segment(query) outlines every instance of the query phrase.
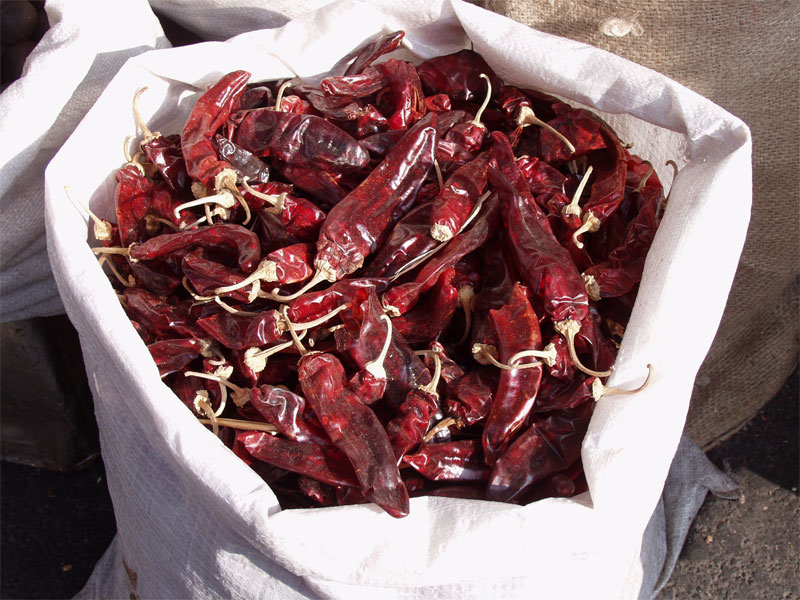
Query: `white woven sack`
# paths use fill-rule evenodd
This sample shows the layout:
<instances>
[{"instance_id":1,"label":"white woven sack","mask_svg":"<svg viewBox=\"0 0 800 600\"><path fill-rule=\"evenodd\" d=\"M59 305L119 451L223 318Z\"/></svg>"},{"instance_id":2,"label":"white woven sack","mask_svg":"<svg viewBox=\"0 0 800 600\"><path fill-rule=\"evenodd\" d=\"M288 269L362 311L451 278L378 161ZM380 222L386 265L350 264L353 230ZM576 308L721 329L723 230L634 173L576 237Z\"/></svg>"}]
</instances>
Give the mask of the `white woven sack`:
<instances>
[{"instance_id":1,"label":"white woven sack","mask_svg":"<svg viewBox=\"0 0 800 600\"><path fill-rule=\"evenodd\" d=\"M51 262L67 312L80 333L100 429L102 449L118 526L117 537L82 594L88 597L208 597L475 598L558 597L625 598L637 596L643 574L639 556L643 532L657 503L684 424L693 380L718 326L745 236L751 195L749 130L743 123L710 102L661 75L591 47L541 33L458 0L413 0L384 6L344 0L275 29L252 32L224 42L150 52L127 62L46 170L46 218ZM482 501L426 497L411 499L411 515L397 521L373 505L282 511L269 487L194 418L161 381L148 351L128 321L87 244L87 218L65 198L64 184L104 217L113 217L114 172L121 164L120 142L133 131L130 101L137 88L149 86L140 107L151 128L167 133L178 132L202 88L225 73L239 68L253 72L253 80L318 75L371 34L405 29L407 55L419 60L469 47L470 43L507 82L544 91L597 109L641 155L661 166L668 157L682 165L645 268L641 289L610 384L629 388L642 383L647 362L656 367L648 390L631 397L604 397L597 407L581 452L591 492L572 499L549 499L523 507ZM671 170L658 167L659 174L669 186Z\"/></svg>"}]
</instances>

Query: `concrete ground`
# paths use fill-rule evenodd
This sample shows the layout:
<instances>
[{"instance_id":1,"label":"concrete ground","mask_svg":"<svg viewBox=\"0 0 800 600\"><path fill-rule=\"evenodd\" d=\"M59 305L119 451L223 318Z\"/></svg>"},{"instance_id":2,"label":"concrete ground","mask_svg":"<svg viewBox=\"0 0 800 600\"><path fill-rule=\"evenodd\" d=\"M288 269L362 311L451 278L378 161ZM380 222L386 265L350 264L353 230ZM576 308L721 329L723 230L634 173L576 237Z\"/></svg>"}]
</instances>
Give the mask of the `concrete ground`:
<instances>
[{"instance_id":1,"label":"concrete ground","mask_svg":"<svg viewBox=\"0 0 800 600\"><path fill-rule=\"evenodd\" d=\"M743 492L739 502L708 497L690 531L687 542L671 580L659 596L659 600L721 598L740 600L784 598L800 598L800 559L798 534L800 521L799 475L800 471L798 374L797 370L782 390L744 429L709 453L713 462L739 479ZM86 469L71 473L57 473L3 462L0 471L0 598L69 598L80 589L115 533L115 524L101 461L96 461Z\"/></svg>"}]
</instances>

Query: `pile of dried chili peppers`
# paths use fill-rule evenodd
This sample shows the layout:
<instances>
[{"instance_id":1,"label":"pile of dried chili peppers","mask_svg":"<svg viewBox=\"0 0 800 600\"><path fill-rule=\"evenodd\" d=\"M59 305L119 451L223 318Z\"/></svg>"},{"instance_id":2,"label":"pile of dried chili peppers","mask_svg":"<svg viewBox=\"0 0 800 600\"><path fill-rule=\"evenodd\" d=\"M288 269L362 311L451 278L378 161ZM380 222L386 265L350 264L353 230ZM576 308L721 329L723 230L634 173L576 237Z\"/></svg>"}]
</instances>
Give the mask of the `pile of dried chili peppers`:
<instances>
[{"instance_id":1,"label":"pile of dried chili peppers","mask_svg":"<svg viewBox=\"0 0 800 600\"><path fill-rule=\"evenodd\" d=\"M342 60L319 86L286 82L253 83L244 70L227 74L199 98L180 135L151 132L133 107L142 135L138 150L117 173L116 224L95 218L96 253L108 268L122 305L150 351L164 381L196 416L266 480L285 507L311 507L373 502L395 517L408 515L410 496L433 495L527 503L546 497L575 495L587 490L579 452L596 400L602 395L637 292L644 261L665 206L664 190L651 165L633 154L601 118L545 94L504 84L479 55L469 49L416 64L384 56L402 44L403 32L375 38Z\"/></svg>"}]
</instances>

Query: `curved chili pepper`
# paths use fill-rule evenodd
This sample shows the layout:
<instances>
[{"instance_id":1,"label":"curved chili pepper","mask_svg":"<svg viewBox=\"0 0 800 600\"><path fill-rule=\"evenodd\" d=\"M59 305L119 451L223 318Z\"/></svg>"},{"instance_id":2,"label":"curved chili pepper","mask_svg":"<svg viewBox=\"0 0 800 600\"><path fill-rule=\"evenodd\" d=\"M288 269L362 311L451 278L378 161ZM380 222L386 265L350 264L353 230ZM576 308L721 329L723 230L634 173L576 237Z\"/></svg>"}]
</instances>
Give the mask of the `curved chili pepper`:
<instances>
[{"instance_id":1,"label":"curved chili pepper","mask_svg":"<svg viewBox=\"0 0 800 600\"><path fill-rule=\"evenodd\" d=\"M384 35L379 34L369 40L355 51L344 58L343 61L348 61L354 57L353 61L347 68L344 74L348 76L361 73L367 67L380 57L393 51L399 47L405 35L403 31L396 31L392 33Z\"/></svg>"},{"instance_id":2,"label":"curved chili pepper","mask_svg":"<svg viewBox=\"0 0 800 600\"><path fill-rule=\"evenodd\" d=\"M433 154L436 143L436 131L433 125L421 120L417 125L410 129L379 166L352 192L332 208L321 229L315 266L322 276L329 281L336 281L360 268L366 257L376 250L378 242L385 234L393 219L395 209L413 197L426 177L433 163ZM437 116L432 112L433 124Z\"/></svg>"},{"instance_id":3,"label":"curved chili pepper","mask_svg":"<svg viewBox=\"0 0 800 600\"><path fill-rule=\"evenodd\" d=\"M567 498L583 493L588 489L581 460L579 459L568 468L548 476L538 483L531 486L521 495L516 498L520 504L525 505L546 498Z\"/></svg>"},{"instance_id":4,"label":"curved chili pepper","mask_svg":"<svg viewBox=\"0 0 800 600\"><path fill-rule=\"evenodd\" d=\"M163 378L184 368L195 359L200 356L202 350L208 342L196 338L178 339L176 338L163 340L155 342L147 346L159 370L159 374Z\"/></svg>"},{"instance_id":5,"label":"curved chili pepper","mask_svg":"<svg viewBox=\"0 0 800 600\"><path fill-rule=\"evenodd\" d=\"M256 234L238 224L217 224L193 231L188 231L171 234L164 234L135 245L130 248L130 256L132 260L150 261L156 259L194 247L202 247L212 251L220 251L233 253L240 268L244 271L249 273L254 269L261 256L260 243Z\"/></svg>"},{"instance_id":6,"label":"curved chili pepper","mask_svg":"<svg viewBox=\"0 0 800 600\"><path fill-rule=\"evenodd\" d=\"M554 411L572 409L588 401L593 399L592 387L596 378L580 375L572 380L559 380L545 374L542 381L537 399L533 409L533 413L548 413Z\"/></svg>"},{"instance_id":7,"label":"curved chili pepper","mask_svg":"<svg viewBox=\"0 0 800 600\"><path fill-rule=\"evenodd\" d=\"M164 264L158 264L162 261L155 261L151 266L143 263L130 263L130 269L138 285L144 289L158 296L168 296L181 287L181 282L180 278L172 273L172 268Z\"/></svg>"},{"instance_id":8,"label":"curved chili pepper","mask_svg":"<svg viewBox=\"0 0 800 600\"><path fill-rule=\"evenodd\" d=\"M472 50L466 49L450 55L435 57L418 65L417 70L424 89L428 95L443 93L453 100L464 101L481 101L486 85L479 75L484 74L490 78L493 89L497 90L502 86L502 82L481 56Z\"/></svg>"},{"instance_id":9,"label":"curved chili pepper","mask_svg":"<svg viewBox=\"0 0 800 600\"><path fill-rule=\"evenodd\" d=\"M152 197L153 185L146 176L142 167L137 163L129 163L116 172L117 185L115 191L115 207L120 243L126 247L135 242L139 242L147 238L146 224L144 219L150 207Z\"/></svg>"},{"instance_id":10,"label":"curved chili pepper","mask_svg":"<svg viewBox=\"0 0 800 600\"><path fill-rule=\"evenodd\" d=\"M221 287L234 286L243 280L246 276L236 269L232 269L220 263L208 258L208 252L202 248L197 248L185 254L182 260L182 272L188 279L193 289L201 296L209 297L217 295L229 297L246 304L251 303L254 299L250 294L254 294L252 284L246 287L228 291L223 294L216 294L215 290Z\"/></svg>"},{"instance_id":11,"label":"curved chili pepper","mask_svg":"<svg viewBox=\"0 0 800 600\"><path fill-rule=\"evenodd\" d=\"M436 246L436 242L429 234L430 229L432 204L428 202L415 207L403 216L397 223L379 251L370 261L364 272L366 276L391 278L410 261Z\"/></svg>"},{"instance_id":12,"label":"curved chili pepper","mask_svg":"<svg viewBox=\"0 0 800 600\"><path fill-rule=\"evenodd\" d=\"M416 453L403 456L403 463L409 465L428 479L435 481L488 481L491 471L483 459L483 453L480 440L464 440L460 441L427 444L418 449Z\"/></svg>"},{"instance_id":13,"label":"curved chili pepper","mask_svg":"<svg viewBox=\"0 0 800 600\"><path fill-rule=\"evenodd\" d=\"M172 223L179 228L186 228L196 221L194 214L189 209L183 209L179 211L179 219L175 215L175 210L186 201L185 197L180 190L175 190L170 188L164 183L158 183L153 186L152 195L150 205L150 213L155 215L161 219ZM145 217L145 224L149 227L147 223L149 217Z\"/></svg>"},{"instance_id":14,"label":"curved chili pepper","mask_svg":"<svg viewBox=\"0 0 800 600\"><path fill-rule=\"evenodd\" d=\"M431 212L431 236L438 241L447 241L460 231L485 188L488 180L489 163L481 158L477 158L454 171L445 183L445 187L434 200Z\"/></svg>"},{"instance_id":15,"label":"curved chili pepper","mask_svg":"<svg viewBox=\"0 0 800 600\"><path fill-rule=\"evenodd\" d=\"M355 471L356 476L366 497L395 517L407 516L409 508L408 492L402 482L387 435L374 413L357 398L346 386L344 370L337 358L330 354L315 353L304 356L298 366L299 380L308 403L314 411L334 445L347 456Z\"/></svg>"},{"instance_id":16,"label":"curved chili pepper","mask_svg":"<svg viewBox=\"0 0 800 600\"><path fill-rule=\"evenodd\" d=\"M493 366L479 366L453 382L447 399L444 404L448 415L461 421L467 426L475 424L488 416L493 396L499 381L498 369Z\"/></svg>"},{"instance_id":17,"label":"curved chili pepper","mask_svg":"<svg viewBox=\"0 0 800 600\"><path fill-rule=\"evenodd\" d=\"M518 157L516 162L528 186L531 193L535 196L547 194L564 194L567 177L546 162L536 157L526 156ZM537 197L537 202L541 203Z\"/></svg>"},{"instance_id":18,"label":"curved chili pepper","mask_svg":"<svg viewBox=\"0 0 800 600\"><path fill-rule=\"evenodd\" d=\"M483 430L482 441L487 463L492 465L508 445L516 431L521 427L530 412L536 398L542 374L542 366L541 363L529 368L514 368L502 371L497 389ZM524 288L518 284L515 286L508 304L501 309L491 311L491 318L498 333L500 357L501 361L506 364L519 352L527 350L541 350L541 337L538 319L529 302Z\"/></svg>"},{"instance_id":19,"label":"curved chili pepper","mask_svg":"<svg viewBox=\"0 0 800 600\"><path fill-rule=\"evenodd\" d=\"M487 490L487 499L506 502L512 501L531 485L540 481L552 473L566 469L580 457L581 443L585 435L594 407L594 402L586 402L574 410L554 415L529 427L494 464Z\"/></svg>"},{"instance_id":20,"label":"curved chili pepper","mask_svg":"<svg viewBox=\"0 0 800 600\"><path fill-rule=\"evenodd\" d=\"M350 190L345 184L342 174L323 169L292 165L273 158L272 164L280 173L283 177L321 203L333 206L346 197Z\"/></svg>"},{"instance_id":21,"label":"curved chili pepper","mask_svg":"<svg viewBox=\"0 0 800 600\"><path fill-rule=\"evenodd\" d=\"M340 172L361 169L366 166L369 159L367 151L354 139L338 127L322 118L314 115L281 112L268 108L264 108L246 112L237 127L232 141L248 151L261 156L271 156L295 167L318 168Z\"/></svg>"},{"instance_id":22,"label":"curved chili pepper","mask_svg":"<svg viewBox=\"0 0 800 600\"><path fill-rule=\"evenodd\" d=\"M310 442L321 445L329 445L330 443L325 434L303 418L307 403L303 397L283 388L270 385L261 385L250 390L249 399L252 406L257 409L267 422L275 425L279 432L287 438L296 442Z\"/></svg>"},{"instance_id":23,"label":"curved chili pepper","mask_svg":"<svg viewBox=\"0 0 800 600\"><path fill-rule=\"evenodd\" d=\"M443 94L437 94L425 97L424 102L427 111L442 113L452 110L452 103L448 95L441 93Z\"/></svg>"},{"instance_id":24,"label":"curved chili pepper","mask_svg":"<svg viewBox=\"0 0 800 600\"><path fill-rule=\"evenodd\" d=\"M185 159L187 173L194 180L202 182L206 187L216 188L215 178L225 169L230 167L226 161L219 160L213 137L220 128L227 123L229 115L238 107L251 73L244 71L235 71L224 76L213 86L199 98L193 109L181 134L181 149Z\"/></svg>"},{"instance_id":25,"label":"curved chili pepper","mask_svg":"<svg viewBox=\"0 0 800 600\"><path fill-rule=\"evenodd\" d=\"M539 134L539 156L548 163L557 165L580 156L585 155L594 150L606 148L606 142L601 132L601 124L587 111L580 109L573 109L566 105L558 104L553 108L561 114L546 123L570 140L575 149L572 153L563 141L546 128L542 129Z\"/></svg>"},{"instance_id":26,"label":"curved chili pepper","mask_svg":"<svg viewBox=\"0 0 800 600\"><path fill-rule=\"evenodd\" d=\"M322 80L320 87L325 94L335 96L345 96L351 98L362 98L375 93L390 83L390 79L380 70L371 66L367 66L364 70L357 74L352 75L334 76Z\"/></svg>"},{"instance_id":27,"label":"curved chili pepper","mask_svg":"<svg viewBox=\"0 0 800 600\"><path fill-rule=\"evenodd\" d=\"M181 147L181 140L179 135L174 134L167 136L158 135L144 141L140 145L148 160L156 167L168 186L175 191L184 191L189 189L190 180L187 174L185 162Z\"/></svg>"},{"instance_id":28,"label":"curved chili pepper","mask_svg":"<svg viewBox=\"0 0 800 600\"><path fill-rule=\"evenodd\" d=\"M305 475L321 482L336 486L359 487L359 482L347 457L335 447L321 445L311 442L300 442L274 437L266 432L241 432L236 438L254 458L293 472Z\"/></svg>"},{"instance_id":29,"label":"curved chili pepper","mask_svg":"<svg viewBox=\"0 0 800 600\"><path fill-rule=\"evenodd\" d=\"M431 291L431 298L418 304L411 310L393 320L393 326L403 337L410 344L420 343L438 339L449 324L459 303L459 292L451 283L455 275L455 270L451 268L442 273Z\"/></svg>"},{"instance_id":30,"label":"curved chili pepper","mask_svg":"<svg viewBox=\"0 0 800 600\"><path fill-rule=\"evenodd\" d=\"M246 178L255 183L268 183L270 174L269 167L266 163L250 152L234 143L221 135L217 134L215 139L220 157L229 163L236 173L239 179Z\"/></svg>"},{"instance_id":31,"label":"curved chili pepper","mask_svg":"<svg viewBox=\"0 0 800 600\"><path fill-rule=\"evenodd\" d=\"M126 311L130 318L138 322L149 332L160 339L178 336L183 336L200 338L204 337L203 330L196 326L189 312L189 307L187 303L170 304L165 302L159 297L143 289L135 288L125 288L124 295Z\"/></svg>"},{"instance_id":32,"label":"curved chili pepper","mask_svg":"<svg viewBox=\"0 0 800 600\"><path fill-rule=\"evenodd\" d=\"M424 102L424 96L421 83L415 67L409 62L396 59L389 59L375 66L388 81L389 91L383 98L391 98L392 114L388 119L389 130L402 129L407 129L424 116L426 109Z\"/></svg>"},{"instance_id":33,"label":"curved chili pepper","mask_svg":"<svg viewBox=\"0 0 800 600\"><path fill-rule=\"evenodd\" d=\"M383 292L388 284L387 280L382 278L356 278L342 280L333 284L324 290L315 292L308 292L291 301L288 306L288 316L294 322L307 322L318 318L328 313L342 305L349 304L359 292L364 293L373 288L377 294Z\"/></svg>"},{"instance_id":34,"label":"curved chili pepper","mask_svg":"<svg viewBox=\"0 0 800 600\"><path fill-rule=\"evenodd\" d=\"M277 311L269 310L260 313L256 316L242 316L224 312L198 319L196 323L199 328L226 348L237 350L245 350L252 347L263 347L279 341L285 341L284 334L286 330L278 324L281 323L280 316Z\"/></svg>"},{"instance_id":35,"label":"curved chili pepper","mask_svg":"<svg viewBox=\"0 0 800 600\"><path fill-rule=\"evenodd\" d=\"M399 408L399 415L386 425L386 431L398 464L407 452L422 442L431 420L438 410L438 397L434 394L420 388L413 388L408 394L405 400Z\"/></svg>"}]
</instances>

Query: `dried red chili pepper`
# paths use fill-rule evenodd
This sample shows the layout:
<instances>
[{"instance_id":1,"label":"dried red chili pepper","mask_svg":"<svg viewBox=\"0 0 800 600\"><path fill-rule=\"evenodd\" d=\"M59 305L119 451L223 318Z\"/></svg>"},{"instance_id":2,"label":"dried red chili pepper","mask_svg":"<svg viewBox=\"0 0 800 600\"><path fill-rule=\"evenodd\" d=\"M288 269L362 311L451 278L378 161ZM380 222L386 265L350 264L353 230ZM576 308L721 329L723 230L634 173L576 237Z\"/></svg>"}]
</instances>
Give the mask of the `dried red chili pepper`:
<instances>
[{"instance_id":1,"label":"dried red chili pepper","mask_svg":"<svg viewBox=\"0 0 800 600\"><path fill-rule=\"evenodd\" d=\"M149 161L156 167L166 183L172 189L178 191L188 190L191 183L187 174L185 161L181 149L181 139L179 135L162 136L158 131L154 133L149 129L140 115L137 104L138 99L147 88L145 86L136 92L133 102L133 114L137 125L142 131L143 139L139 146Z\"/></svg>"},{"instance_id":2,"label":"dried red chili pepper","mask_svg":"<svg viewBox=\"0 0 800 600\"><path fill-rule=\"evenodd\" d=\"M392 231L378 252L370 261L364 272L366 276L391 278L410 261L436 247L436 242L429 234L431 219L431 202L426 202L412 209L397 222Z\"/></svg>"},{"instance_id":3,"label":"dried red chili pepper","mask_svg":"<svg viewBox=\"0 0 800 600\"><path fill-rule=\"evenodd\" d=\"M189 305L185 303L172 304L164 302L161 298L141 288L128 288L124 291L125 309L130 318L138 322L148 331L159 339L174 337L191 337L200 338L204 337L203 330L196 326L189 312Z\"/></svg>"},{"instance_id":4,"label":"dried red chili pepper","mask_svg":"<svg viewBox=\"0 0 800 600\"><path fill-rule=\"evenodd\" d=\"M302 167L289 164L273 158L272 164L280 173L283 177L321 203L328 205L334 205L344 198L350 192L350 188L345 185L342 174L318 168Z\"/></svg>"},{"instance_id":5,"label":"dried red chili pepper","mask_svg":"<svg viewBox=\"0 0 800 600\"><path fill-rule=\"evenodd\" d=\"M550 475L538 483L531 486L524 493L517 497L519 503L525 505L546 498L565 498L574 496L585 492L588 488L581 461L580 459L564 470Z\"/></svg>"},{"instance_id":6,"label":"dried red chili pepper","mask_svg":"<svg viewBox=\"0 0 800 600\"><path fill-rule=\"evenodd\" d=\"M335 488L306 476L302 475L297 478L297 485L300 491L313 500L320 506L333 506L337 505Z\"/></svg>"},{"instance_id":7,"label":"dried red chili pepper","mask_svg":"<svg viewBox=\"0 0 800 600\"><path fill-rule=\"evenodd\" d=\"M359 482L350 463L345 455L335 447L321 445L310 442L298 442L275 437L267 433L254 431L238 433L237 439L254 458L293 472L305 475L321 482L336 486L359 487Z\"/></svg>"},{"instance_id":8,"label":"dried red chili pepper","mask_svg":"<svg viewBox=\"0 0 800 600\"><path fill-rule=\"evenodd\" d=\"M434 200L431 212L431 226L430 235L436 240L442 242L449 240L461 230L486 186L488 179L488 172L489 166L487 161L479 157L454 171L445 183L445 187Z\"/></svg>"},{"instance_id":9,"label":"dried red chili pepper","mask_svg":"<svg viewBox=\"0 0 800 600\"><path fill-rule=\"evenodd\" d=\"M380 57L393 51L399 47L405 35L403 31L396 31L392 33L384 35L377 35L373 38L369 40L355 51L342 59L345 63L354 58L353 62L347 67L344 73L346 75L351 75L358 74Z\"/></svg>"},{"instance_id":10,"label":"dried red chili pepper","mask_svg":"<svg viewBox=\"0 0 800 600\"><path fill-rule=\"evenodd\" d=\"M409 344L420 343L438 339L449 324L459 303L459 291L451 284L455 274L455 270L451 268L442 273L430 293L430 298L417 304L414 308L393 320L393 325Z\"/></svg>"},{"instance_id":11,"label":"dried red chili pepper","mask_svg":"<svg viewBox=\"0 0 800 600\"><path fill-rule=\"evenodd\" d=\"M490 364L480 356L483 348L492 353L497 353L498 341L496 332L489 316L489 310L498 309L506 305L514 288L515 283L519 278L503 244L497 236L490 240L485 247L482 259L481 274L483 281L482 289L477 293L473 302L473 314L471 332L474 358L482 364Z\"/></svg>"},{"instance_id":12,"label":"dried red chili pepper","mask_svg":"<svg viewBox=\"0 0 800 600\"><path fill-rule=\"evenodd\" d=\"M153 185L146 176L143 168L138 162L130 161L116 173L117 185L115 191L115 207L118 231L121 244L127 247L132 243L141 241L148 238L146 227L145 218L150 207Z\"/></svg>"},{"instance_id":13,"label":"dried red chili pepper","mask_svg":"<svg viewBox=\"0 0 800 600\"><path fill-rule=\"evenodd\" d=\"M378 294L385 290L388 283L386 279L380 278L355 278L342 280L321 291L305 293L291 301L288 306L288 316L294 322L304 322L319 318L340 306L349 304L358 293L365 293L372 289Z\"/></svg>"},{"instance_id":14,"label":"dried red chili pepper","mask_svg":"<svg viewBox=\"0 0 800 600\"><path fill-rule=\"evenodd\" d=\"M436 94L432 96L427 96L424 100L425 108L429 111L440 113L448 112L452 110L452 103L448 95L441 93L443 94Z\"/></svg>"},{"instance_id":15,"label":"dried red chili pepper","mask_svg":"<svg viewBox=\"0 0 800 600\"><path fill-rule=\"evenodd\" d=\"M491 471L484 461L480 440L472 439L461 441L427 444L418 449L416 453L403 456L403 463L411 466L428 479L435 481L488 481Z\"/></svg>"},{"instance_id":16,"label":"dried red chili pepper","mask_svg":"<svg viewBox=\"0 0 800 600\"><path fill-rule=\"evenodd\" d=\"M373 94L389 84L391 80L382 72L373 66L368 66L358 74L329 77L321 81L320 88L325 94L335 96L345 96L351 98L362 98Z\"/></svg>"},{"instance_id":17,"label":"dried red chili pepper","mask_svg":"<svg viewBox=\"0 0 800 600\"><path fill-rule=\"evenodd\" d=\"M237 285L246 277L237 269L230 268L209 258L209 252L202 248L197 248L186 253L182 260L182 269L183 273L199 296L209 299L216 295L230 297L237 301L248 304L254 301L260 288L258 281L253 285L229 290L223 293L216 293L217 288Z\"/></svg>"},{"instance_id":18,"label":"dried red chili pepper","mask_svg":"<svg viewBox=\"0 0 800 600\"><path fill-rule=\"evenodd\" d=\"M196 323L199 328L226 348L237 350L243 350L253 347L261 347L281 341L286 341L285 335L285 328L280 325L280 315L274 310L260 312L256 317L231 314L224 312L198 319Z\"/></svg>"},{"instance_id":19,"label":"dried red chili pepper","mask_svg":"<svg viewBox=\"0 0 800 600\"><path fill-rule=\"evenodd\" d=\"M252 153L234 143L220 134L216 135L215 140L220 157L229 163L236 173L239 180L246 178L254 183L268 183L270 175L269 166Z\"/></svg>"},{"instance_id":20,"label":"dried red chili pepper","mask_svg":"<svg viewBox=\"0 0 800 600\"><path fill-rule=\"evenodd\" d=\"M586 402L572 411L555 414L542 421L536 422L523 433L494 464L487 490L487 499L506 502L512 501L531 485L540 481L552 473L566 469L580 457L581 444L586 432L594 407L594 402Z\"/></svg>"},{"instance_id":21,"label":"dried red chili pepper","mask_svg":"<svg viewBox=\"0 0 800 600\"><path fill-rule=\"evenodd\" d=\"M390 59L375 66L377 70L388 80L389 92L382 97L387 100L391 100L390 104L392 113L388 120L390 130L401 129L407 129L424 116L426 110L421 82L416 69L410 62L395 59Z\"/></svg>"},{"instance_id":22,"label":"dried red chili pepper","mask_svg":"<svg viewBox=\"0 0 800 600\"><path fill-rule=\"evenodd\" d=\"M542 365L538 361L523 363L523 359L518 359L519 354L528 351L541 349L541 337L538 319L527 298L525 289L517 283L513 291L508 304L501 309L491 311L491 318L498 333L500 360L512 368L503 369L482 434L482 440L487 463L492 464L508 445L516 431L522 426L534 403L542 375Z\"/></svg>"},{"instance_id":23,"label":"dried red chili pepper","mask_svg":"<svg viewBox=\"0 0 800 600\"><path fill-rule=\"evenodd\" d=\"M386 432L397 460L399 464L406 453L422 442L431 421L439 408L438 397L436 390L441 370L440 366L435 372L431 381L428 385L410 390L405 400L398 409L398 416L387 423Z\"/></svg>"},{"instance_id":24,"label":"dried red chili pepper","mask_svg":"<svg viewBox=\"0 0 800 600\"><path fill-rule=\"evenodd\" d=\"M546 123L565 137L574 146L572 151L561 139L546 128L542 129L539 136L539 156L549 164L556 165L575 158L606 147L606 142L601 134L601 125L590 113L581 109L574 109L563 104L556 104L553 109L560 114Z\"/></svg>"},{"instance_id":25,"label":"dried red chili pepper","mask_svg":"<svg viewBox=\"0 0 800 600\"><path fill-rule=\"evenodd\" d=\"M475 101L483 98L486 85L480 76L484 74L489 77L492 87L497 90L502 86L502 82L481 56L472 50L466 49L453 54L433 58L423 62L416 68L424 89L428 95L443 93L453 100L464 101Z\"/></svg>"},{"instance_id":26,"label":"dried red chili pepper","mask_svg":"<svg viewBox=\"0 0 800 600\"><path fill-rule=\"evenodd\" d=\"M344 370L337 358L331 354L313 353L304 356L298 365L299 380L307 400L322 424L334 445L345 454L352 465L365 496L395 517L407 516L409 508L408 492L402 482L387 435L374 413L357 398L346 386Z\"/></svg>"},{"instance_id":27,"label":"dried red chili pepper","mask_svg":"<svg viewBox=\"0 0 800 600\"><path fill-rule=\"evenodd\" d=\"M252 406L257 409L267 422L275 425L279 432L288 439L298 442L310 442L321 445L329 445L330 442L325 434L313 422L305 420L306 400L301 396L283 388L270 385L261 385L250 390L249 399Z\"/></svg>"},{"instance_id":28,"label":"dried red chili pepper","mask_svg":"<svg viewBox=\"0 0 800 600\"><path fill-rule=\"evenodd\" d=\"M252 187L246 182L244 196L258 210L263 208L277 217L288 235L305 242L311 242L316 241L320 228L326 217L325 212L309 201L293 194L292 186L276 182L258 184Z\"/></svg>"},{"instance_id":29,"label":"dried red chili pepper","mask_svg":"<svg viewBox=\"0 0 800 600\"><path fill-rule=\"evenodd\" d=\"M147 346L162 378L168 375L182 370L208 348L208 341L203 339L189 338L183 339L176 338L157 341Z\"/></svg>"},{"instance_id":30,"label":"dried red chili pepper","mask_svg":"<svg viewBox=\"0 0 800 600\"><path fill-rule=\"evenodd\" d=\"M448 415L461 421L467 426L473 425L486 417L489 413L493 396L499 382L499 376L498 369L493 366L479 366L453 382L445 406Z\"/></svg>"}]
</instances>

